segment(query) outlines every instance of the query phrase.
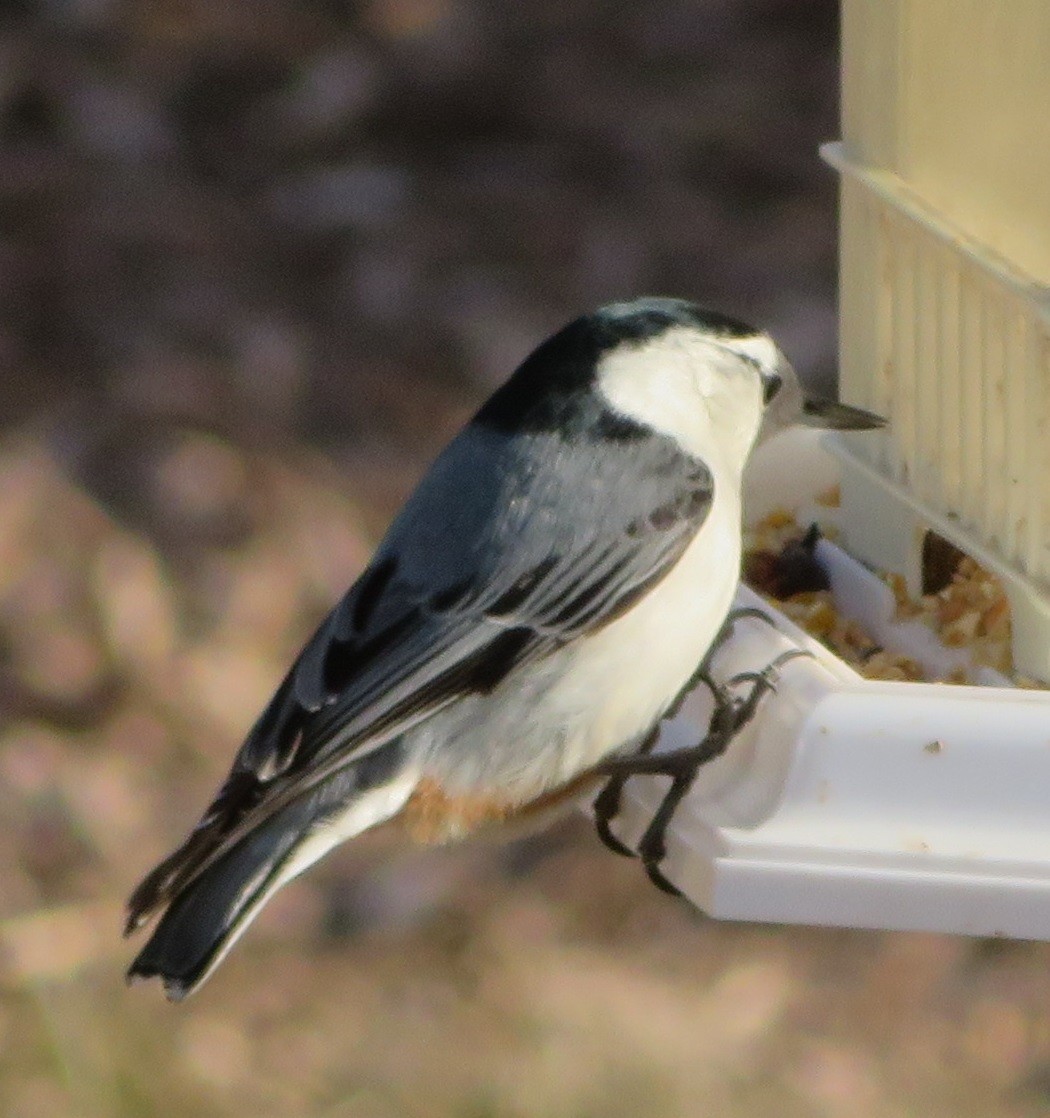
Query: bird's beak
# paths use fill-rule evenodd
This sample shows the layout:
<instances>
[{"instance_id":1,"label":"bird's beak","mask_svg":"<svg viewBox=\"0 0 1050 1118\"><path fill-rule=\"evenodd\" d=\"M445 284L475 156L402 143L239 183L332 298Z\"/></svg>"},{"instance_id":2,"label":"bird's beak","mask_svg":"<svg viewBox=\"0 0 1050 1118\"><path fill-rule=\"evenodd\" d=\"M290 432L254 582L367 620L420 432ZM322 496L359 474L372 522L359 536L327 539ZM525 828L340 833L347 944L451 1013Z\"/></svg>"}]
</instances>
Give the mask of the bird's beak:
<instances>
[{"instance_id":1,"label":"bird's beak","mask_svg":"<svg viewBox=\"0 0 1050 1118\"><path fill-rule=\"evenodd\" d=\"M880 428L886 425L887 420L871 412L834 401L816 397L807 397L804 402L801 416L798 422L807 426L837 430L864 430Z\"/></svg>"}]
</instances>

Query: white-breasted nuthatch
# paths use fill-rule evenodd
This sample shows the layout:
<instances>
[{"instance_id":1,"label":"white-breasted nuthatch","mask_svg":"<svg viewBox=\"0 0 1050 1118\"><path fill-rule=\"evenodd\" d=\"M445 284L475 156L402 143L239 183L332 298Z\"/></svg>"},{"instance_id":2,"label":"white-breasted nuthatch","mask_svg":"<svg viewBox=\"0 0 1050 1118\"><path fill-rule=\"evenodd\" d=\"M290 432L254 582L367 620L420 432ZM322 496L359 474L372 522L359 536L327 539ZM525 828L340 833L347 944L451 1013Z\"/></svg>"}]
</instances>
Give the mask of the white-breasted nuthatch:
<instances>
[{"instance_id":1,"label":"white-breasted nuthatch","mask_svg":"<svg viewBox=\"0 0 1050 1118\"><path fill-rule=\"evenodd\" d=\"M390 527L369 566L305 646L236 757L229 777L187 841L144 879L129 901L128 932L164 907L159 925L130 968L129 977L161 976L169 997L181 998L203 982L272 893L338 843L395 817L413 836L430 843L459 838L490 824L537 815L601 783L608 762L637 752L695 674L725 621L741 569L741 472L755 443L794 421L856 430L880 425L879 417L835 403L805 400L795 373L771 338L732 318L675 299L650 298L610 305L576 320L538 347L441 453Z\"/></svg>"}]
</instances>

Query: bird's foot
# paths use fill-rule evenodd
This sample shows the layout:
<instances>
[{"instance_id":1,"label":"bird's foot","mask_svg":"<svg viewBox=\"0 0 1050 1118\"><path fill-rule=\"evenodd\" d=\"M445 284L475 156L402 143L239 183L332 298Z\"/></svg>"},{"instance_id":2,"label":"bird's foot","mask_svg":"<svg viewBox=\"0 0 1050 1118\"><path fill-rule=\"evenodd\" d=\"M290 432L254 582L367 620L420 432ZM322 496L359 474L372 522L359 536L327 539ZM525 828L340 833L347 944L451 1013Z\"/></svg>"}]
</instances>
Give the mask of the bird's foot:
<instances>
[{"instance_id":1,"label":"bird's foot","mask_svg":"<svg viewBox=\"0 0 1050 1118\"><path fill-rule=\"evenodd\" d=\"M701 767L724 753L735 736L755 716L763 695L775 690L781 667L792 659L813 654L803 649L789 649L759 671L739 673L720 686L708 677L704 680L715 695L715 709L705 738L695 746L654 754L650 752L655 741L655 734L648 738L644 752L606 762L603 768L610 778L595 802L598 834L608 847L625 856L636 856L634 852L610 832L609 823L619 811L624 786L630 777L643 774L670 776L671 785L638 844L637 852L650 879L663 891L676 895L681 892L663 874L660 865L666 854L666 830L677 808L692 786ZM733 695L733 689L744 683L752 684L744 697Z\"/></svg>"},{"instance_id":2,"label":"bird's foot","mask_svg":"<svg viewBox=\"0 0 1050 1118\"><path fill-rule=\"evenodd\" d=\"M755 716L762 697L769 692L775 693L782 665L799 658L812 658L814 653L802 648L791 648L780 654L763 668L757 671L747 671L736 674L727 681L726 688L733 688L743 683L749 682L753 685L745 697L734 699L731 716L733 723L732 734L735 734Z\"/></svg>"},{"instance_id":3,"label":"bird's foot","mask_svg":"<svg viewBox=\"0 0 1050 1118\"><path fill-rule=\"evenodd\" d=\"M713 681L711 675L711 665L716 655L731 637L737 622L746 618L752 618L764 622L776 630L776 621L768 612L758 607L745 606L731 610L726 616L719 630L693 676L689 680L670 712L675 713L686 695L701 683L708 687L717 705L721 698L718 687Z\"/></svg>"},{"instance_id":4,"label":"bird's foot","mask_svg":"<svg viewBox=\"0 0 1050 1118\"><path fill-rule=\"evenodd\" d=\"M731 637L736 623L743 618L752 618L762 621L776 630L776 620L762 608L746 606L731 610L726 616L719 630L700 663L664 716L665 720L674 717L678 712L687 696L700 684L706 685L715 702L717 716L718 708L730 701L725 689L715 682L711 673L711 664L718 652Z\"/></svg>"}]
</instances>

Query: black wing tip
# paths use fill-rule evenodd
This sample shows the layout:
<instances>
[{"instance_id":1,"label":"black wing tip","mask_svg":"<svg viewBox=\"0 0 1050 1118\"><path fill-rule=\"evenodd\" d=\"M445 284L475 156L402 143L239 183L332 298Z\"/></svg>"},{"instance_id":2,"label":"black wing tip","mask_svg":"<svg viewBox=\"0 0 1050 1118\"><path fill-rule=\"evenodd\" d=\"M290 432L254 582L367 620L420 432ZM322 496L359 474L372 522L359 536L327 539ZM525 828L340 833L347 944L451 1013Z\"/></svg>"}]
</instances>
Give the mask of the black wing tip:
<instances>
[{"instance_id":1,"label":"black wing tip","mask_svg":"<svg viewBox=\"0 0 1050 1118\"><path fill-rule=\"evenodd\" d=\"M156 911L171 898L170 890L174 877L172 866L180 852L178 851L162 862L143 879L130 895L126 905L126 916L123 928L123 936L127 938L151 920Z\"/></svg>"},{"instance_id":2,"label":"black wing tip","mask_svg":"<svg viewBox=\"0 0 1050 1118\"><path fill-rule=\"evenodd\" d=\"M134 907L129 902L128 911L122 929L122 934L123 938L128 938L140 928L148 922L150 914L148 912Z\"/></svg>"},{"instance_id":3,"label":"black wing tip","mask_svg":"<svg viewBox=\"0 0 1050 1118\"><path fill-rule=\"evenodd\" d=\"M173 900L210 861L237 820L258 803L263 784L254 771L236 768L231 773L200 821L184 842L158 864L141 880L128 899L124 933L126 937L148 922L157 911Z\"/></svg>"}]
</instances>

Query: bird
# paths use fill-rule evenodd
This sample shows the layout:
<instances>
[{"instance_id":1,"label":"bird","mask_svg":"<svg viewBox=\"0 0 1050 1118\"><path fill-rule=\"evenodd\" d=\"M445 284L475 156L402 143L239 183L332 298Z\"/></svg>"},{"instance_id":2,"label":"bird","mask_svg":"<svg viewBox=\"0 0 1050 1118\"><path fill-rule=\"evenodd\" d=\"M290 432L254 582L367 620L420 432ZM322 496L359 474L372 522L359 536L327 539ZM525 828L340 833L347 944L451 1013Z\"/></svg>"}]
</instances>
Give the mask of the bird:
<instances>
[{"instance_id":1,"label":"bird","mask_svg":"<svg viewBox=\"0 0 1050 1118\"><path fill-rule=\"evenodd\" d=\"M228 776L187 840L145 877L129 898L125 935L159 915L159 922L128 970L128 981L159 977L169 998L177 1001L201 987L273 893L337 845L381 823L393 823L422 843L448 843L501 825L538 823L600 787L607 763L637 755L685 689L724 625L738 581L741 561L741 478L753 446L794 422L856 430L880 426L879 416L835 402L805 397L795 371L770 335L728 315L681 299L650 297L609 304L577 318L535 348L441 452L394 519L366 568L304 646L237 753Z\"/></svg>"}]
</instances>

